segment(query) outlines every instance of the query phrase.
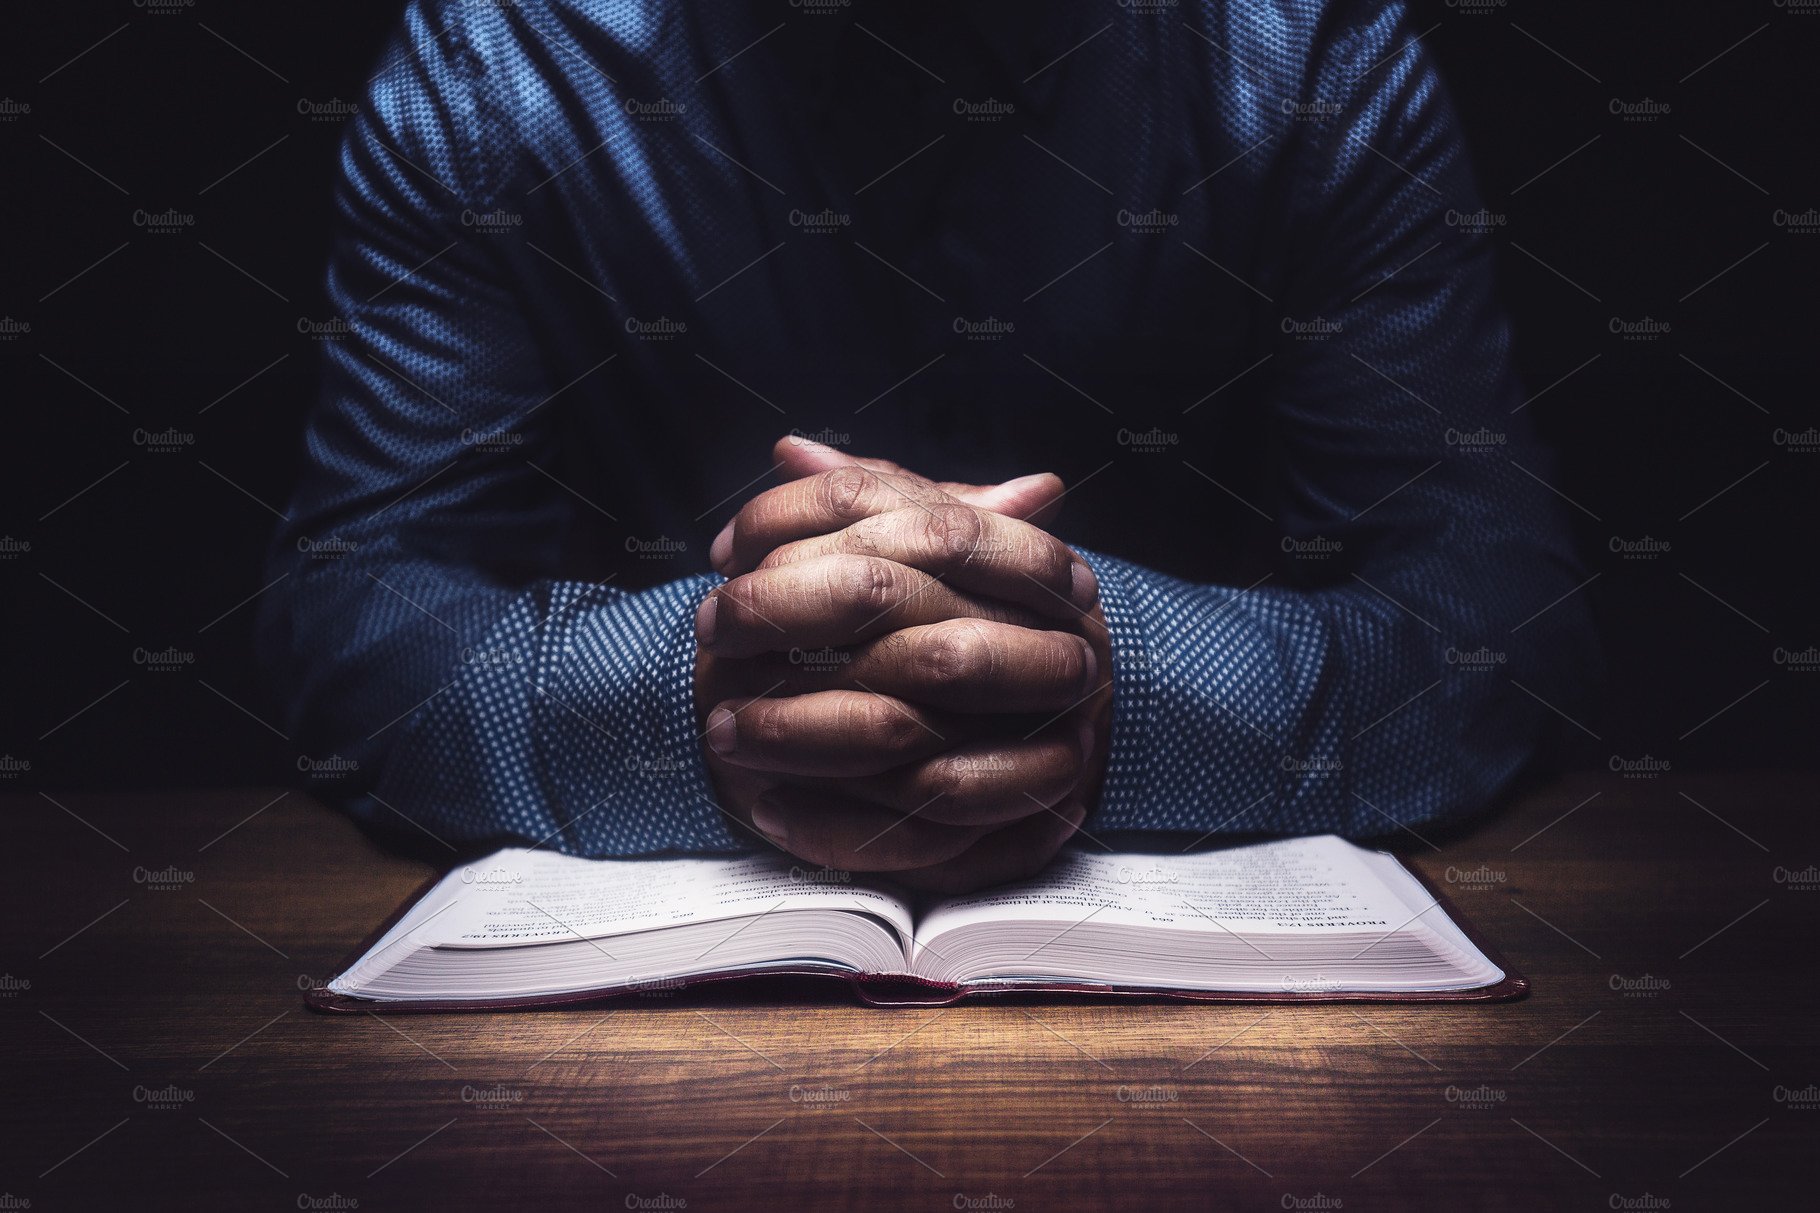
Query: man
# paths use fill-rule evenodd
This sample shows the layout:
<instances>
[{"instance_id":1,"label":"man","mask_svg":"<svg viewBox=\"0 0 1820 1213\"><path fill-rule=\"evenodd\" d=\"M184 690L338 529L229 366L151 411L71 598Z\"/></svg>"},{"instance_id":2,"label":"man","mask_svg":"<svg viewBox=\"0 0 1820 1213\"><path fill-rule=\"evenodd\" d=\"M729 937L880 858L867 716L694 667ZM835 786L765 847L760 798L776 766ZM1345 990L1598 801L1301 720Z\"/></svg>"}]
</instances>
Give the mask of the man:
<instances>
[{"instance_id":1,"label":"man","mask_svg":"<svg viewBox=\"0 0 1820 1213\"><path fill-rule=\"evenodd\" d=\"M1593 664L1574 564L1512 374L1486 237L1455 220L1481 210L1452 115L1400 3L741 5L527 1L506 5L413 3L346 138L330 292L347 337L327 347L327 381L265 614L267 648L299 735L360 767L355 810L454 842L509 835L589 855L737 849L766 839L804 859L949 891L1034 871L1076 831L1387 833L1482 806L1514 777ZM1276 567L1245 574L1236 519L1264 521Z\"/></svg>"}]
</instances>

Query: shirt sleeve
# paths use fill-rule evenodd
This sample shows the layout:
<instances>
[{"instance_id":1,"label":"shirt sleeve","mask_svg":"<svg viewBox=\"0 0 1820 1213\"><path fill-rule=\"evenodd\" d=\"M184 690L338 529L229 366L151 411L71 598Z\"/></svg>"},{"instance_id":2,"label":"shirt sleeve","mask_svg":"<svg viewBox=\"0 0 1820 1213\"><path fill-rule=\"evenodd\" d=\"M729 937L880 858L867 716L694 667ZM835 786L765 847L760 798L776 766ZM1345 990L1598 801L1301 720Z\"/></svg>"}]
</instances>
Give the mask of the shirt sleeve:
<instances>
[{"instance_id":1,"label":"shirt sleeve","mask_svg":"<svg viewBox=\"0 0 1820 1213\"><path fill-rule=\"evenodd\" d=\"M1381 834L1481 808L1516 776L1551 726L1570 729L1597 659L1552 470L1532 438L1510 362L1508 327L1492 296L1492 245L1457 128L1435 71L1407 24L1401 3L1340 5L1321 34L1298 112L1330 116L1300 139L1290 178L1291 267L1276 305L1297 323L1274 352L1275 381L1266 397L1277 462L1273 516L1283 535L1279 569L1252 586L1195 584L1094 553L1114 652L1114 725L1096 828Z\"/></svg>"},{"instance_id":2,"label":"shirt sleeve","mask_svg":"<svg viewBox=\"0 0 1820 1213\"><path fill-rule=\"evenodd\" d=\"M310 768L352 774L341 787L354 813L455 844L513 836L581 855L731 849L739 845L713 798L697 741L693 697L693 611L718 578L700 576L633 593L590 581L552 578L579 495L552 474L565 401L501 272L462 217L488 211L490 180L484 159L478 57L452 6L411 5L341 148L337 238L331 259L323 392L309 424L301 486L274 549L262 614L262 643L293 737L307 749Z\"/></svg>"}]
</instances>

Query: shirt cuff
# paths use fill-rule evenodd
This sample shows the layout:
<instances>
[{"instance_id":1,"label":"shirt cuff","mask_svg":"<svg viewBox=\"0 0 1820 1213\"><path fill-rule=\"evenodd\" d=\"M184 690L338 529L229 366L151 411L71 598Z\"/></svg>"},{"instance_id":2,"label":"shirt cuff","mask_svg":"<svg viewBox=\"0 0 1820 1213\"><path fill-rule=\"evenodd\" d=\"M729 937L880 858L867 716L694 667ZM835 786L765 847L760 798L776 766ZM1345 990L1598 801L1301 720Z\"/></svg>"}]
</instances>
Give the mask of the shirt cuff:
<instances>
[{"instance_id":1,"label":"shirt cuff","mask_svg":"<svg viewBox=\"0 0 1820 1213\"><path fill-rule=\"evenodd\" d=\"M558 812L566 812L567 848L583 854L637 854L664 851L737 851L746 849L715 800L698 736L693 687L696 647L693 622L697 607L722 578L703 574L632 594L592 588L563 607L552 621L549 646L538 698L545 724L540 733L549 746L544 756Z\"/></svg>"},{"instance_id":2,"label":"shirt cuff","mask_svg":"<svg viewBox=\"0 0 1820 1213\"><path fill-rule=\"evenodd\" d=\"M1101 610L1107 625L1112 656L1113 701L1110 745L1098 807L1090 816L1095 825L1104 829L1142 828L1143 806L1149 803L1153 698L1153 655L1143 630L1135 599L1138 569L1126 562L1078 548L1076 552L1089 564L1099 582Z\"/></svg>"}]
</instances>

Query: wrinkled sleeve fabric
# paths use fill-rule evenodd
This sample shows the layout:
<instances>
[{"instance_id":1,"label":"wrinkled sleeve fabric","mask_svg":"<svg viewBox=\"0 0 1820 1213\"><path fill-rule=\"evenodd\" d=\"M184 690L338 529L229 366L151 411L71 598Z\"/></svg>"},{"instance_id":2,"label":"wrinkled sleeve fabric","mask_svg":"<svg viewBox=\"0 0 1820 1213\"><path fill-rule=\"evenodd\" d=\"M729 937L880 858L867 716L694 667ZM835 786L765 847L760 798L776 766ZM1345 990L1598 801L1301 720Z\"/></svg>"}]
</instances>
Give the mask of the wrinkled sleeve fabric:
<instances>
[{"instance_id":1,"label":"wrinkled sleeve fabric","mask_svg":"<svg viewBox=\"0 0 1820 1213\"><path fill-rule=\"evenodd\" d=\"M1376 835L1464 814L1489 803L1531 757L1550 725L1574 710L1596 660L1572 550L1545 462L1525 426L1505 322L1492 296L1492 243L1463 231L1457 219L1481 209L1462 144L1437 76L1396 4L1336 4L1314 39L1303 109L1338 116L1299 140L1288 199L1293 263L1277 305L1286 316L1319 320L1328 340L1282 344L1267 402L1279 462L1274 517L1284 536L1284 566L1257 585L1196 585L1098 553L1088 556L1099 576L1114 650L1114 736L1095 828Z\"/></svg>"},{"instance_id":2,"label":"wrinkled sleeve fabric","mask_svg":"<svg viewBox=\"0 0 1820 1213\"><path fill-rule=\"evenodd\" d=\"M694 733L692 612L718 578L694 577L636 593L553 576L577 501L545 472L559 442L563 400L502 272L461 216L488 210L492 185L481 140L484 70L452 6L412 5L343 143L336 200L339 226L328 282L339 338L326 343L323 391L308 428L302 483L276 545L262 611L262 645L293 735L317 766L356 772L345 788L352 811L404 830L415 827L450 844L513 836L584 855L737 848L737 842L715 805Z\"/></svg>"}]
</instances>

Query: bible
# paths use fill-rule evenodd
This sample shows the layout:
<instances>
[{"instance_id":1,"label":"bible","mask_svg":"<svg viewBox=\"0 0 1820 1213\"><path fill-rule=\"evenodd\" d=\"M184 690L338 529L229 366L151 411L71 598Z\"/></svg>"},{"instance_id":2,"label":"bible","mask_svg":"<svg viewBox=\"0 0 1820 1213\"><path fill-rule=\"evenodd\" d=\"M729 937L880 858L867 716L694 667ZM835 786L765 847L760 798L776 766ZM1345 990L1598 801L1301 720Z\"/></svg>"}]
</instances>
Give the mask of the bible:
<instances>
[{"instance_id":1,"label":"bible","mask_svg":"<svg viewBox=\"0 0 1820 1213\"><path fill-rule=\"evenodd\" d=\"M1465 929L1428 885L1393 856L1325 835L1184 854L1063 852L1033 879L945 900L906 893L884 879L804 866L784 854L640 860L583 859L537 850L507 849L448 873L406 906L340 974L306 997L319 1010L460 1010L568 1004L761 974L794 974L844 979L862 1000L879 1005L942 1004L980 995L1052 992L1213 1000L1489 1000L1521 996L1527 984Z\"/></svg>"}]
</instances>

